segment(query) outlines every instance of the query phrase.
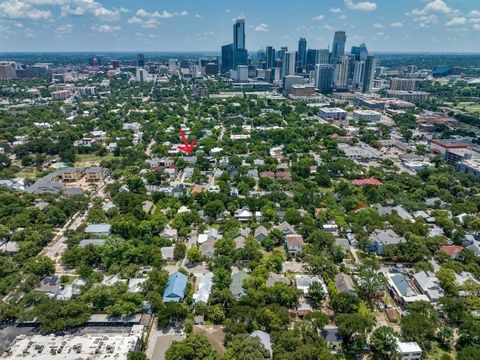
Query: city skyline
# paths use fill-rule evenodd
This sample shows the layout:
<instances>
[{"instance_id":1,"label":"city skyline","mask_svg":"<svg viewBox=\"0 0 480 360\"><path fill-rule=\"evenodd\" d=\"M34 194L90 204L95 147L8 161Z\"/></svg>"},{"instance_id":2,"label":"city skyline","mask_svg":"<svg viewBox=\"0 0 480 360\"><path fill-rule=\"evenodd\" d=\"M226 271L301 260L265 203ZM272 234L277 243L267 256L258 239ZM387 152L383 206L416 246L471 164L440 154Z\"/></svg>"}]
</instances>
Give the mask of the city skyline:
<instances>
[{"instance_id":1,"label":"city skyline","mask_svg":"<svg viewBox=\"0 0 480 360\"><path fill-rule=\"evenodd\" d=\"M53 51L185 51L217 51L221 45L231 42L231 27L236 19L246 18L246 47L251 51L271 45L277 48L285 46L296 50L299 37L306 37L312 48L324 48L331 45L331 40L335 31L347 31L347 48L367 41L371 52L474 52L480 46L480 6L471 1L447 0L408 0L397 3L386 1L330 0L317 4L304 0L292 4L286 1L275 2L275 4L255 3L248 4L231 1L210 1L206 4L185 0L176 1L175 7L165 3L135 2L123 0L5 0L0 2L0 47L4 52ZM271 11L273 5L279 11ZM420 30L423 36L416 36Z\"/></svg>"}]
</instances>

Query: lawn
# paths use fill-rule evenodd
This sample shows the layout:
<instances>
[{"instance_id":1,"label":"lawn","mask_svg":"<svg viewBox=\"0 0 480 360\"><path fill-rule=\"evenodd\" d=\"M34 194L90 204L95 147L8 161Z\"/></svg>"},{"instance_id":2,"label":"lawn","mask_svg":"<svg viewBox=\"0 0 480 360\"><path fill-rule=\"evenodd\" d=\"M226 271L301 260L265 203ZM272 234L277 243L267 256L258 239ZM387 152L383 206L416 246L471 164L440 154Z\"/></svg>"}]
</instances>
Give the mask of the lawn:
<instances>
[{"instance_id":1,"label":"lawn","mask_svg":"<svg viewBox=\"0 0 480 360\"><path fill-rule=\"evenodd\" d=\"M109 160L113 158L113 154L108 154L102 157L94 154L79 154L76 156L77 160L75 164L76 167L78 167L99 166L102 160Z\"/></svg>"},{"instance_id":2,"label":"lawn","mask_svg":"<svg viewBox=\"0 0 480 360\"><path fill-rule=\"evenodd\" d=\"M465 111L469 113L480 113L480 105L479 103L469 102L462 102L453 107L459 110Z\"/></svg>"}]
</instances>

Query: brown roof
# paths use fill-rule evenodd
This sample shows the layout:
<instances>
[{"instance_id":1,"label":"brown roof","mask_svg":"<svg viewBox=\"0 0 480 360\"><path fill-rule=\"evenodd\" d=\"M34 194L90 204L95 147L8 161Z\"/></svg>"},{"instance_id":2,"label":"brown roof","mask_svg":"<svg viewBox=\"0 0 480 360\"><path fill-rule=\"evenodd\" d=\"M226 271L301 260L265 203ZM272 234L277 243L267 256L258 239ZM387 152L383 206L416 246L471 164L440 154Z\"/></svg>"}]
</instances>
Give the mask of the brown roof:
<instances>
[{"instance_id":1,"label":"brown roof","mask_svg":"<svg viewBox=\"0 0 480 360\"><path fill-rule=\"evenodd\" d=\"M289 247L293 246L297 247L305 245L304 244L303 237L300 235L296 234L286 235L286 242Z\"/></svg>"},{"instance_id":2,"label":"brown roof","mask_svg":"<svg viewBox=\"0 0 480 360\"><path fill-rule=\"evenodd\" d=\"M273 172L269 171L259 172L259 177L265 177L273 179L275 178L275 174Z\"/></svg>"},{"instance_id":3,"label":"brown roof","mask_svg":"<svg viewBox=\"0 0 480 360\"><path fill-rule=\"evenodd\" d=\"M276 173L276 178L279 180L292 180L292 176L291 176L290 172L284 171L280 171Z\"/></svg>"}]
</instances>

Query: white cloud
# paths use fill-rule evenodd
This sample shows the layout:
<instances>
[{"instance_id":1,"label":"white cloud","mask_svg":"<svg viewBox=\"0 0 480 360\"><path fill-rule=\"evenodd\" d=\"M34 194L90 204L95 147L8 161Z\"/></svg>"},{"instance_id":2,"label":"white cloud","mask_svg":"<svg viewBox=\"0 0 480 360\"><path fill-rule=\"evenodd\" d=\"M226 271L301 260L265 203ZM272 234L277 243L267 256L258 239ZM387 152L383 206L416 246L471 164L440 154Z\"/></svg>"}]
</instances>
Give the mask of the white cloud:
<instances>
[{"instance_id":1,"label":"white cloud","mask_svg":"<svg viewBox=\"0 0 480 360\"><path fill-rule=\"evenodd\" d=\"M197 14L193 17L197 18L201 18L203 17L199 14Z\"/></svg>"},{"instance_id":2,"label":"white cloud","mask_svg":"<svg viewBox=\"0 0 480 360\"><path fill-rule=\"evenodd\" d=\"M390 26L394 28L401 28L405 25L401 22L395 22L390 25Z\"/></svg>"},{"instance_id":3,"label":"white cloud","mask_svg":"<svg viewBox=\"0 0 480 360\"><path fill-rule=\"evenodd\" d=\"M139 9L135 14L135 15L127 20L127 23L135 25L139 25L144 28L156 28L160 23L160 19L166 19L171 18L175 16L187 16L189 12L185 11L175 12L172 13L165 10L159 11L149 12L143 9Z\"/></svg>"},{"instance_id":4,"label":"white cloud","mask_svg":"<svg viewBox=\"0 0 480 360\"><path fill-rule=\"evenodd\" d=\"M413 10L410 14L415 16L424 15L432 13L454 14L459 13L459 11L451 8L442 0L433 0L424 6L424 8L420 9L417 8Z\"/></svg>"},{"instance_id":5,"label":"white cloud","mask_svg":"<svg viewBox=\"0 0 480 360\"><path fill-rule=\"evenodd\" d=\"M100 3L93 0L70 0L66 5L62 6L61 11L61 16L77 16L92 15L106 21L115 21L120 19L121 13L126 11L126 8L116 9L118 8L109 9L104 7Z\"/></svg>"},{"instance_id":6,"label":"white cloud","mask_svg":"<svg viewBox=\"0 0 480 360\"><path fill-rule=\"evenodd\" d=\"M477 23L473 25L473 29L478 30L480 31L480 24Z\"/></svg>"},{"instance_id":7,"label":"white cloud","mask_svg":"<svg viewBox=\"0 0 480 360\"><path fill-rule=\"evenodd\" d=\"M322 20L326 17L322 14L319 14L321 15L318 15L312 18L314 19L311 20L318 21Z\"/></svg>"},{"instance_id":8,"label":"white cloud","mask_svg":"<svg viewBox=\"0 0 480 360\"><path fill-rule=\"evenodd\" d=\"M120 30L122 28L119 26L113 26L106 24L102 24L100 25L92 25L90 29L95 32L102 33L113 33Z\"/></svg>"},{"instance_id":9,"label":"white cloud","mask_svg":"<svg viewBox=\"0 0 480 360\"><path fill-rule=\"evenodd\" d=\"M346 20L347 18L348 17L344 14L342 14L339 18L339 20Z\"/></svg>"},{"instance_id":10,"label":"white cloud","mask_svg":"<svg viewBox=\"0 0 480 360\"><path fill-rule=\"evenodd\" d=\"M348 9L355 10L368 11L372 11L376 9L377 8L377 4L373 2L369 2L367 1L355 3L351 0L343 0L345 1L345 5Z\"/></svg>"},{"instance_id":11,"label":"white cloud","mask_svg":"<svg viewBox=\"0 0 480 360\"><path fill-rule=\"evenodd\" d=\"M426 16L426 15L418 17L413 20L418 23L419 23L419 26L425 28L435 24L439 21L438 20L437 16L433 15Z\"/></svg>"},{"instance_id":12,"label":"white cloud","mask_svg":"<svg viewBox=\"0 0 480 360\"><path fill-rule=\"evenodd\" d=\"M480 11L478 10L471 10L468 14L469 17L480 17Z\"/></svg>"},{"instance_id":13,"label":"white cloud","mask_svg":"<svg viewBox=\"0 0 480 360\"><path fill-rule=\"evenodd\" d=\"M269 31L269 27L268 24L262 23L260 24L256 26L255 25L254 31L259 32L267 32Z\"/></svg>"},{"instance_id":14,"label":"white cloud","mask_svg":"<svg viewBox=\"0 0 480 360\"><path fill-rule=\"evenodd\" d=\"M325 29L331 31L333 30L333 27L327 24L324 24L323 27Z\"/></svg>"},{"instance_id":15,"label":"white cloud","mask_svg":"<svg viewBox=\"0 0 480 360\"><path fill-rule=\"evenodd\" d=\"M333 13L340 13L341 11L341 9L339 8L330 8L330 12Z\"/></svg>"},{"instance_id":16,"label":"white cloud","mask_svg":"<svg viewBox=\"0 0 480 360\"><path fill-rule=\"evenodd\" d=\"M245 16L242 12L241 14L231 19L233 23L234 22L236 22L234 21L245 19Z\"/></svg>"},{"instance_id":17,"label":"white cloud","mask_svg":"<svg viewBox=\"0 0 480 360\"><path fill-rule=\"evenodd\" d=\"M463 25L467 23L467 18L463 17L454 17L444 25L448 26L447 27Z\"/></svg>"},{"instance_id":18,"label":"white cloud","mask_svg":"<svg viewBox=\"0 0 480 360\"><path fill-rule=\"evenodd\" d=\"M49 19L53 16L49 10L45 10L34 7L31 3L27 1L17 0L6 0L0 4L0 16L7 19L16 20L28 19L31 20L42 20Z\"/></svg>"},{"instance_id":19,"label":"white cloud","mask_svg":"<svg viewBox=\"0 0 480 360\"><path fill-rule=\"evenodd\" d=\"M68 34L72 33L74 26L75 25L69 24L65 24L56 28L55 31L58 34Z\"/></svg>"},{"instance_id":20,"label":"white cloud","mask_svg":"<svg viewBox=\"0 0 480 360\"><path fill-rule=\"evenodd\" d=\"M381 29L381 28L385 28L385 26L383 24L379 23L375 23L371 26L374 28Z\"/></svg>"}]
</instances>

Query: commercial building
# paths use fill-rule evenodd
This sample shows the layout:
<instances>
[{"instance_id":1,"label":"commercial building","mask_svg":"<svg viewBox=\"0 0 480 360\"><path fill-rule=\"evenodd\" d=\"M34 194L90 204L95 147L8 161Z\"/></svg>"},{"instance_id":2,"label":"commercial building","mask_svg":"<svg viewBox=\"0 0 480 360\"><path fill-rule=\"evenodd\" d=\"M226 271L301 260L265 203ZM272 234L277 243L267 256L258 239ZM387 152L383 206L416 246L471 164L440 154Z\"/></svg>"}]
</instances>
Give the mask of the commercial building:
<instances>
[{"instance_id":1,"label":"commercial building","mask_svg":"<svg viewBox=\"0 0 480 360\"><path fill-rule=\"evenodd\" d=\"M304 70L306 65L307 49L307 42L305 38L301 37L299 40L298 45L297 57L296 62L296 69L297 73L302 73Z\"/></svg>"},{"instance_id":2,"label":"commercial building","mask_svg":"<svg viewBox=\"0 0 480 360\"><path fill-rule=\"evenodd\" d=\"M7 80L14 79L16 76L16 63L14 62L0 62L0 80Z\"/></svg>"},{"instance_id":3,"label":"commercial building","mask_svg":"<svg viewBox=\"0 0 480 360\"><path fill-rule=\"evenodd\" d=\"M266 48L265 57L266 55L265 62L265 67L266 69L270 69L274 67L275 53L275 49L271 46L267 46Z\"/></svg>"},{"instance_id":4,"label":"commercial building","mask_svg":"<svg viewBox=\"0 0 480 360\"><path fill-rule=\"evenodd\" d=\"M137 66L140 67L144 67L145 65L145 58L144 54L140 53L138 54L137 55Z\"/></svg>"},{"instance_id":5,"label":"commercial building","mask_svg":"<svg viewBox=\"0 0 480 360\"><path fill-rule=\"evenodd\" d=\"M429 149L431 152L439 154L445 157L447 152L447 151L454 150L473 148L474 144L459 140L451 139L432 139L429 145Z\"/></svg>"},{"instance_id":6,"label":"commercial building","mask_svg":"<svg viewBox=\"0 0 480 360\"><path fill-rule=\"evenodd\" d=\"M332 48L332 63L336 63L339 57L344 55L345 53L346 35L345 31L339 31L335 32Z\"/></svg>"},{"instance_id":7,"label":"commercial building","mask_svg":"<svg viewBox=\"0 0 480 360\"><path fill-rule=\"evenodd\" d=\"M335 88L340 89L345 89L347 88L349 84L350 64L350 57L348 56L340 56L337 61L335 69L334 84Z\"/></svg>"},{"instance_id":8,"label":"commercial building","mask_svg":"<svg viewBox=\"0 0 480 360\"><path fill-rule=\"evenodd\" d=\"M320 108L319 111L319 115L322 119L331 121L344 120L346 119L347 115L347 111L344 110L339 108Z\"/></svg>"},{"instance_id":9,"label":"commercial building","mask_svg":"<svg viewBox=\"0 0 480 360\"><path fill-rule=\"evenodd\" d=\"M324 94L327 94L331 92L333 88L334 66L329 64L317 64L315 70L315 85L317 90Z\"/></svg>"},{"instance_id":10,"label":"commercial building","mask_svg":"<svg viewBox=\"0 0 480 360\"><path fill-rule=\"evenodd\" d=\"M222 46L221 51L221 71L222 73L226 73L233 69L234 67L234 49L233 44L230 44Z\"/></svg>"},{"instance_id":11,"label":"commercial building","mask_svg":"<svg viewBox=\"0 0 480 360\"><path fill-rule=\"evenodd\" d=\"M426 101L429 97L429 93L421 91L402 91L388 90L386 93L388 97L396 98L402 100L411 102L414 101Z\"/></svg>"},{"instance_id":12,"label":"commercial building","mask_svg":"<svg viewBox=\"0 0 480 360\"><path fill-rule=\"evenodd\" d=\"M56 336L54 335L35 335L31 336L21 335L16 338L12 346L2 355L1 359L26 359L49 360L55 359L70 360L96 360L109 358L119 360L126 360L130 352L140 349L143 337L144 325L134 325L129 333L121 334L116 333Z\"/></svg>"},{"instance_id":13,"label":"commercial building","mask_svg":"<svg viewBox=\"0 0 480 360\"><path fill-rule=\"evenodd\" d=\"M417 80L416 79L404 78L393 78L390 85L390 89L396 91L415 91L416 89L416 84Z\"/></svg>"},{"instance_id":14,"label":"commercial building","mask_svg":"<svg viewBox=\"0 0 480 360\"><path fill-rule=\"evenodd\" d=\"M380 122L381 118L381 113L371 110L354 110L353 113L353 120L357 122L360 121L365 121L369 123L375 123Z\"/></svg>"},{"instance_id":15,"label":"commercial building","mask_svg":"<svg viewBox=\"0 0 480 360\"><path fill-rule=\"evenodd\" d=\"M373 85L373 81L375 74L376 60L375 56L368 55L365 61L365 67L363 80L362 87L362 92L365 93L369 93L372 91Z\"/></svg>"},{"instance_id":16,"label":"commercial building","mask_svg":"<svg viewBox=\"0 0 480 360\"><path fill-rule=\"evenodd\" d=\"M294 75L295 73L296 57L296 52L294 51L288 51L283 54L281 76L284 77L290 75Z\"/></svg>"},{"instance_id":17,"label":"commercial building","mask_svg":"<svg viewBox=\"0 0 480 360\"><path fill-rule=\"evenodd\" d=\"M233 25L233 66L235 67L239 65L247 65L248 57L248 53L246 49L245 23L245 19L237 19Z\"/></svg>"},{"instance_id":18,"label":"commercial building","mask_svg":"<svg viewBox=\"0 0 480 360\"><path fill-rule=\"evenodd\" d=\"M289 94L291 91L294 85L303 85L305 82L303 76L294 75L292 74L293 75L288 75L283 77L283 82L282 87L284 94Z\"/></svg>"},{"instance_id":19,"label":"commercial building","mask_svg":"<svg viewBox=\"0 0 480 360\"><path fill-rule=\"evenodd\" d=\"M480 177L480 159L472 159L468 160L465 160L458 163L457 167L458 171L478 177Z\"/></svg>"}]
</instances>

